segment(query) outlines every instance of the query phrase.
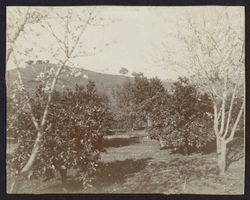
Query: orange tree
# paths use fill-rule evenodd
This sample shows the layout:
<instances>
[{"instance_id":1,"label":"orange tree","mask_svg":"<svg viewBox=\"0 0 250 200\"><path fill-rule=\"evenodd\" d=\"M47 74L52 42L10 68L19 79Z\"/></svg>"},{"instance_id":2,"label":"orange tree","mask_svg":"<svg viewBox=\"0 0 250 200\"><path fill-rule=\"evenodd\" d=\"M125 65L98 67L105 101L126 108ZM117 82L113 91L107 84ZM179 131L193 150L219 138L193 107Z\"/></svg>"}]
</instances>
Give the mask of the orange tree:
<instances>
[{"instance_id":1,"label":"orange tree","mask_svg":"<svg viewBox=\"0 0 250 200\"><path fill-rule=\"evenodd\" d=\"M151 120L150 114L153 108L152 101L157 95L165 93L165 89L160 79L156 77L150 79L146 77L141 73L134 73L134 77L133 81L129 80L123 83L120 88L119 88L113 92L115 101L115 117L121 121L117 123L124 127L135 128L144 128L150 126ZM126 123L131 122L128 124Z\"/></svg>"},{"instance_id":2,"label":"orange tree","mask_svg":"<svg viewBox=\"0 0 250 200\"><path fill-rule=\"evenodd\" d=\"M96 93L94 82L89 82L86 88L76 85L74 91L67 90L62 93L54 92L52 96L52 102L50 106L50 110L44 136L40 142L40 149L36 158L29 177L36 178L43 177L45 181L55 176L55 171L59 171L61 175L63 184L65 183L68 169L77 169L78 175L76 178L81 180L84 188L90 185L91 178L96 169L99 157L99 153L102 147L100 141L103 136L109 128L112 118L106 103L102 97ZM8 175L17 177L28 160L31 153L34 141L36 138L36 133L29 114L23 109L10 127L10 120L8 123L11 133L18 139L18 147L7 157ZM31 103L34 108L34 113L37 120L41 119L43 109L46 104L46 96L43 92L42 87L38 87L35 96L31 99ZM16 103L14 107L18 106Z\"/></svg>"},{"instance_id":3,"label":"orange tree","mask_svg":"<svg viewBox=\"0 0 250 200\"><path fill-rule=\"evenodd\" d=\"M190 83L188 79L184 78L179 78L179 80L172 84L172 88L170 93L163 94L153 99L153 105L154 109L152 111L152 125L149 129L149 133L151 137L156 139L165 144L161 147L173 147L180 151L184 153L189 153L193 150L198 150L205 146L206 144L214 139L213 135L211 134L212 122L212 116L211 114L212 110L210 102L207 95L199 93L195 86Z\"/></svg>"}]
</instances>

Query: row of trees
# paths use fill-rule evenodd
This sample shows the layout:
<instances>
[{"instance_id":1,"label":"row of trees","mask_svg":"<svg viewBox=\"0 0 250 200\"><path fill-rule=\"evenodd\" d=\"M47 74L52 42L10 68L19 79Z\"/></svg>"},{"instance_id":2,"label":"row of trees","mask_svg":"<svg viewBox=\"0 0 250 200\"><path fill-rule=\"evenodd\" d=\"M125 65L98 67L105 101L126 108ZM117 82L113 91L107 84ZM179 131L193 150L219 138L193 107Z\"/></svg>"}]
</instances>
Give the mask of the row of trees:
<instances>
[{"instance_id":1,"label":"row of trees","mask_svg":"<svg viewBox=\"0 0 250 200\"><path fill-rule=\"evenodd\" d=\"M232 20L227 12L223 12L214 22L208 23L209 19L203 17L204 23L196 23L189 19L183 27L187 28L179 38L188 56L183 62L174 63L183 70L188 69L193 74L192 86L182 86L187 84L185 80L180 80L181 84L177 84L172 92L163 90L159 80L155 80L156 88L153 80L148 80L140 74L135 78L135 83L127 83L128 91L117 95L122 101L117 103L120 112L117 116L116 122L125 116L126 121L130 120L131 124L138 120L142 124L152 125L151 132L155 132L156 138L165 138L173 143L169 134L174 132L174 137L183 138L173 145L177 146L189 144L196 136L185 136L190 134L190 130L195 130L207 137L204 130L208 130L207 125L200 127L200 115L203 121L209 122L211 117L213 128L213 135L216 139L218 156L218 162L221 174L225 173L227 144L233 140L238 125L243 115L245 106L244 93L244 53L245 41L242 23L237 27L231 24ZM7 47L6 64L17 67L18 79L16 96L25 97L18 105L20 109L25 115L22 119L26 119L32 131L30 136L32 140L29 144L29 152L25 156L21 153L14 158L13 162L19 162L18 177L27 176L35 165L41 152L46 156L46 151L43 147L43 141L48 139L46 134L50 128L49 123L53 107L53 97L59 76L65 72L66 65L72 65L74 58L90 55L94 52L86 53L82 38L88 27L94 26L98 20L97 15L89 9L83 9L78 12L68 9L62 12L55 9L51 12L46 12L35 8L19 9L8 10L7 23ZM38 75L37 81L42 84L40 91L44 92L42 106L35 102L36 97L28 93L23 82L19 67L23 60L34 59L39 53L49 51L52 62L57 62L56 67ZM37 45L37 41L43 41L43 37L49 37L53 43L48 49ZM202 113L197 110L190 110L188 102L199 107L207 111ZM172 123L177 125L168 126L169 130L163 130L155 125L159 122L165 126ZM22 44L31 39L34 45L30 48ZM181 103L172 107L164 108L165 104L173 105L176 100ZM212 108L212 114L210 117L210 107L205 107L206 101ZM199 148L200 144L190 143ZM11 123L8 122L8 129L11 129ZM161 113L163 118L156 119ZM55 106L59 113L61 108ZM161 111L153 110L162 107ZM124 100L127 106L122 106ZM196 91L196 89L205 92L203 93ZM40 105L40 112L36 110ZM194 117L190 112L196 113ZM186 94L183 90L190 91ZM128 125L132 128L136 125ZM186 95L189 100L185 101ZM169 115L174 117L168 119Z\"/></svg>"},{"instance_id":2,"label":"row of trees","mask_svg":"<svg viewBox=\"0 0 250 200\"><path fill-rule=\"evenodd\" d=\"M128 128L132 129L139 128L146 128L150 137L159 141L161 148L172 148L185 154L195 151L202 151L207 145L216 141L218 143L216 132L213 131L216 124L214 112L214 99L204 91L200 91L200 87L194 80L179 77L177 81L173 83L169 90L165 89L162 82L157 78L148 79L141 74L132 80L129 79L114 93L117 103L115 111L116 123L122 128ZM243 101L240 97L233 97L233 103L231 99L224 100L224 115L228 115L229 121L235 122L227 125L227 129L235 134L236 128L240 120L244 122L243 116L241 116ZM221 173L225 173L226 163L226 151L223 157L218 158L219 162L224 164L219 165ZM244 129L244 123L240 123L241 129ZM217 151L220 151L219 147L217 143Z\"/></svg>"},{"instance_id":3,"label":"row of trees","mask_svg":"<svg viewBox=\"0 0 250 200\"><path fill-rule=\"evenodd\" d=\"M192 147L200 150L203 147L214 138L211 128L212 128L212 109L211 102L206 93L200 93L196 87L186 78L179 78L179 80L173 83L170 91L165 89L162 82L157 78L148 79L142 75L134 78L134 82L129 80L123 84L123 86L115 93L117 101L116 117L121 119L122 122L131 122L128 124L119 124L125 128L147 128L149 134L151 138L159 140L162 148L169 147L173 147L181 151L190 151Z\"/></svg>"}]
</instances>

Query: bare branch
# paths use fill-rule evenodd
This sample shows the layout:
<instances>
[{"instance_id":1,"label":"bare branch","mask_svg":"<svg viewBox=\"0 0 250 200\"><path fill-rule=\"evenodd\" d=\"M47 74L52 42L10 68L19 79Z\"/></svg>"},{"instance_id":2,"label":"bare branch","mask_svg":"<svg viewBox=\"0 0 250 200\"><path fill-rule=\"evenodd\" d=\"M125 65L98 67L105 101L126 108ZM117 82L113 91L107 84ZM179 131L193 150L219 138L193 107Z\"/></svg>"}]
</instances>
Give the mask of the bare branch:
<instances>
[{"instance_id":1,"label":"bare branch","mask_svg":"<svg viewBox=\"0 0 250 200\"><path fill-rule=\"evenodd\" d=\"M24 29L25 25L27 24L29 13L29 8L28 8L23 21L20 26L17 30L14 36L9 42L10 42L10 46L7 51L6 63L8 63L10 56L13 51L13 45L16 41L19 36Z\"/></svg>"},{"instance_id":2,"label":"bare branch","mask_svg":"<svg viewBox=\"0 0 250 200\"><path fill-rule=\"evenodd\" d=\"M229 127L231 116L233 105L236 93L236 92L238 85L240 77L239 75L239 77L236 84L235 85L231 99L230 104L229 110L228 112L228 116L227 120L226 127L225 131L223 135L223 139L225 139L227 135Z\"/></svg>"},{"instance_id":3,"label":"bare branch","mask_svg":"<svg viewBox=\"0 0 250 200\"><path fill-rule=\"evenodd\" d=\"M69 55L71 56L73 53L80 40L80 39L85 31L88 25L90 20L91 20L91 14L93 13L90 13L88 18L83 26L81 31L80 32L80 33L76 39L75 43L72 49L70 50Z\"/></svg>"},{"instance_id":4,"label":"bare branch","mask_svg":"<svg viewBox=\"0 0 250 200\"><path fill-rule=\"evenodd\" d=\"M227 74L224 79L224 83L223 94L222 103L221 112L222 112L220 128L220 135L222 135L225 127L225 111L226 113L225 107L227 96L227 85L228 79Z\"/></svg>"},{"instance_id":5,"label":"bare branch","mask_svg":"<svg viewBox=\"0 0 250 200\"><path fill-rule=\"evenodd\" d=\"M39 125L36 118L35 117L32 107L29 101L30 99L28 95L27 91L24 86L21 75L18 63L14 54L13 52L14 61L17 67L17 73L20 85L23 87L23 90L25 94L25 97L27 101L27 105L29 109L30 115L31 113L31 118L34 125L37 130L39 129Z\"/></svg>"},{"instance_id":6,"label":"bare branch","mask_svg":"<svg viewBox=\"0 0 250 200\"><path fill-rule=\"evenodd\" d=\"M213 102L214 114L214 129L216 137L219 137L218 120L218 114L216 113L218 113L216 104L217 103Z\"/></svg>"},{"instance_id":7,"label":"bare branch","mask_svg":"<svg viewBox=\"0 0 250 200\"><path fill-rule=\"evenodd\" d=\"M231 134L230 135L226 140L227 143L233 140L236 130L237 127L242 114L245 106L245 100L244 98L242 105L238 114L235 122L231 131Z\"/></svg>"},{"instance_id":8,"label":"bare branch","mask_svg":"<svg viewBox=\"0 0 250 200\"><path fill-rule=\"evenodd\" d=\"M73 58L84 57L96 55L104 51L100 49L98 52L94 52L88 53L85 52L85 53L75 55L70 58Z\"/></svg>"},{"instance_id":9,"label":"bare branch","mask_svg":"<svg viewBox=\"0 0 250 200\"><path fill-rule=\"evenodd\" d=\"M62 50L65 55L67 56L67 51L66 53L67 49L67 45L66 47L64 43L54 32L53 29L50 24L46 21L45 21L47 25L49 28L48 30L44 25L43 28L49 32L56 40L58 43L58 44Z\"/></svg>"},{"instance_id":10,"label":"bare branch","mask_svg":"<svg viewBox=\"0 0 250 200\"><path fill-rule=\"evenodd\" d=\"M41 121L41 125L42 127L44 126L46 122L49 109L49 107L51 102L52 96L53 91L54 93L55 86L57 82L59 76L62 70L67 62L69 58L67 58L64 62L58 69L53 79L49 93L46 105L44 111L43 116Z\"/></svg>"},{"instance_id":11,"label":"bare branch","mask_svg":"<svg viewBox=\"0 0 250 200\"><path fill-rule=\"evenodd\" d=\"M52 81L51 87L49 93L46 106L45 107L45 108L42 119L41 124L42 128L45 125L49 109L49 107L51 102L52 96L53 91L54 93L55 86L57 82L59 76L61 72L70 58L79 42L80 39L82 35L86 29L90 19L91 15L90 15L88 19L82 29L76 40L76 41L73 47L69 52L65 61L63 61L61 65L58 69Z\"/></svg>"}]
</instances>

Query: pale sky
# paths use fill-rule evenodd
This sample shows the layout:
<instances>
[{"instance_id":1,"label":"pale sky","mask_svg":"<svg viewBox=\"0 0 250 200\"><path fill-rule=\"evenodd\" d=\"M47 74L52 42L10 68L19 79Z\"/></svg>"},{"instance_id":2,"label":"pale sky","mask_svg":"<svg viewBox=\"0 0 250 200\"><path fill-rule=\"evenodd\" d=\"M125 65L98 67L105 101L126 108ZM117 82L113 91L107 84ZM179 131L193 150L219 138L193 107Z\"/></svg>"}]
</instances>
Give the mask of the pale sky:
<instances>
[{"instance_id":1,"label":"pale sky","mask_svg":"<svg viewBox=\"0 0 250 200\"><path fill-rule=\"evenodd\" d=\"M134 72L141 72L150 77L158 76L163 79L175 79L178 75L175 71L171 69L171 63L164 62L160 62L160 58L166 56L167 52L171 52L175 56L176 60L184 59L184 55L179 51L180 47L180 42L177 37L178 30L180 30L181 22L187 18L197 19L201 18L204 14L212 17L224 9L223 7L144 7L130 7L106 6L97 8L100 16L105 19L104 26L91 26L87 28L82 41L84 45L88 50L94 48L103 50L93 56L82 57L72 60L75 66L98 72L113 74L119 74L120 67L126 67L129 71L128 75ZM35 44L41 45L44 49L53 47L55 41L49 38L48 33L40 33L36 37L28 36L28 43L21 40L16 42L16 47L22 49L33 47L34 60L39 59L49 59L51 53L45 50L36 52ZM230 11L236 24L241 23L244 16L244 7L231 7ZM14 8L10 6L7 10L7 15ZM14 64L8 64L7 69L13 68ZM33 29L40 30L39 28L33 25ZM24 59L29 60L26 56ZM74 9L77 10L76 6Z\"/></svg>"}]
</instances>

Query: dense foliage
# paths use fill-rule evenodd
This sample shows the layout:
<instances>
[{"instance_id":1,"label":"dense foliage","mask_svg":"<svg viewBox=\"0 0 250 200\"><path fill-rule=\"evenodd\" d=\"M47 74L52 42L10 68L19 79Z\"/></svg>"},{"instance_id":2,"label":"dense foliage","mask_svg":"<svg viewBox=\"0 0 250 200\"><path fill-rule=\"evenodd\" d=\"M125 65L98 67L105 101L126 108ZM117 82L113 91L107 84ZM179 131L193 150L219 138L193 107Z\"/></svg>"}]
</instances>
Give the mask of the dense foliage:
<instances>
[{"instance_id":1,"label":"dense foliage","mask_svg":"<svg viewBox=\"0 0 250 200\"><path fill-rule=\"evenodd\" d=\"M188 79L184 78L179 78L179 80L173 84L171 94L166 93L165 95L157 96L154 98L153 105L153 111L151 115L152 122L152 126L148 130L151 137L160 141L162 147L173 147L184 153L188 153L192 150L200 149L206 145L209 142L213 140L212 123L212 113L211 103L207 95L199 93L195 86L190 83Z\"/></svg>"},{"instance_id":2,"label":"dense foliage","mask_svg":"<svg viewBox=\"0 0 250 200\"><path fill-rule=\"evenodd\" d=\"M115 113L116 121L118 128L133 129L140 129L149 126L150 118L150 114L152 111L153 107L152 103L152 99L156 94L161 93L159 94L165 93L165 89L161 83L160 79L156 78L149 79L145 77L140 73L139 75L135 76L133 81L128 80L119 88L114 92L115 104L116 102L114 113Z\"/></svg>"},{"instance_id":3,"label":"dense foliage","mask_svg":"<svg viewBox=\"0 0 250 200\"><path fill-rule=\"evenodd\" d=\"M91 174L95 171L99 157L99 152L102 148L101 139L108 129L112 120L112 116L107 105L105 98L97 94L95 90L95 84L90 81L86 87L76 85L74 91L67 90L62 93L56 92L54 93L47 122L44 136L41 142L41 147L32 170L32 177L43 177L47 180L53 177L55 170L61 171L62 178L65 178L66 170L71 168L78 169L79 174L78 178L82 181L84 187L88 186ZM11 169L11 172L17 175L26 163L30 155L36 136L36 132L30 117L30 113L26 110L23 110L16 119L13 126L9 126L10 128L9 133L15 136L19 141L18 146L12 154L8 156L8 169ZM42 89L42 87L38 87L34 97L31 100L34 114L37 119L41 119L47 96ZM13 108L18 107L20 104L9 101Z\"/></svg>"}]
</instances>

